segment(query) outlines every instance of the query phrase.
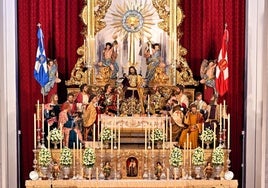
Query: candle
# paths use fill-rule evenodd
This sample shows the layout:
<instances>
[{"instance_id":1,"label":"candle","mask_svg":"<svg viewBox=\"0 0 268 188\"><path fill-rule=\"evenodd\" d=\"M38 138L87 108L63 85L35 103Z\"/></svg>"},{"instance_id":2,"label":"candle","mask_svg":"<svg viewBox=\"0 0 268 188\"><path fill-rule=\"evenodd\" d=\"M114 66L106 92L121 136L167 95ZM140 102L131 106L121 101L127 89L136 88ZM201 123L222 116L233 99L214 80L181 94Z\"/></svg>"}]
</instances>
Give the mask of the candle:
<instances>
[{"instance_id":1,"label":"candle","mask_svg":"<svg viewBox=\"0 0 268 188\"><path fill-rule=\"evenodd\" d=\"M145 125L145 151L147 151L147 127Z\"/></svg>"},{"instance_id":2,"label":"candle","mask_svg":"<svg viewBox=\"0 0 268 188\"><path fill-rule=\"evenodd\" d=\"M150 95L148 95L148 102L147 100L148 104L147 108L148 112L147 111L148 115L149 117L150 115Z\"/></svg>"},{"instance_id":3,"label":"candle","mask_svg":"<svg viewBox=\"0 0 268 188\"><path fill-rule=\"evenodd\" d=\"M38 122L40 119L40 112L39 107L40 109L39 100L37 100L37 111L36 109L37 117Z\"/></svg>"},{"instance_id":4,"label":"candle","mask_svg":"<svg viewBox=\"0 0 268 188\"><path fill-rule=\"evenodd\" d=\"M186 149L188 153L189 143L189 133L187 133L186 145Z\"/></svg>"},{"instance_id":5,"label":"candle","mask_svg":"<svg viewBox=\"0 0 268 188\"><path fill-rule=\"evenodd\" d=\"M113 125L111 125L111 148L110 152L111 150L111 154L112 156L113 148Z\"/></svg>"},{"instance_id":6,"label":"candle","mask_svg":"<svg viewBox=\"0 0 268 188\"><path fill-rule=\"evenodd\" d=\"M47 127L48 126L47 130L48 128L48 134L47 138L48 142L48 150L50 150L50 125L48 123Z\"/></svg>"},{"instance_id":7,"label":"candle","mask_svg":"<svg viewBox=\"0 0 268 188\"><path fill-rule=\"evenodd\" d=\"M167 180L169 180L169 169L167 167Z\"/></svg>"},{"instance_id":8,"label":"candle","mask_svg":"<svg viewBox=\"0 0 268 188\"><path fill-rule=\"evenodd\" d=\"M60 139L60 151L62 151L62 139ZM62 136L62 126L60 124L60 133Z\"/></svg>"},{"instance_id":9,"label":"candle","mask_svg":"<svg viewBox=\"0 0 268 188\"><path fill-rule=\"evenodd\" d=\"M96 133L96 129L95 131L96 127L95 122L93 125L93 148L95 151L95 145Z\"/></svg>"},{"instance_id":10,"label":"candle","mask_svg":"<svg viewBox=\"0 0 268 188\"><path fill-rule=\"evenodd\" d=\"M36 149L36 113L34 113L34 149Z\"/></svg>"},{"instance_id":11,"label":"candle","mask_svg":"<svg viewBox=\"0 0 268 188\"><path fill-rule=\"evenodd\" d=\"M114 131L115 133L115 137L113 138L115 138L114 142L116 147L117 134L117 116L115 116L114 122L115 121L114 125L115 125Z\"/></svg>"},{"instance_id":12,"label":"candle","mask_svg":"<svg viewBox=\"0 0 268 188\"><path fill-rule=\"evenodd\" d=\"M202 130L201 135L203 135L204 129L204 123L202 123ZM202 138L202 149L204 149L204 140Z\"/></svg>"},{"instance_id":13,"label":"candle","mask_svg":"<svg viewBox=\"0 0 268 188\"><path fill-rule=\"evenodd\" d=\"M78 156L78 150L79 146L78 135L76 131L76 142L77 154ZM68 146L67 145L67 147L68 147Z\"/></svg>"},{"instance_id":14,"label":"candle","mask_svg":"<svg viewBox=\"0 0 268 188\"><path fill-rule=\"evenodd\" d=\"M226 110L225 112L226 108L225 99L223 102L223 110L222 114L223 120L223 129L225 129L225 116L226 118L225 114Z\"/></svg>"},{"instance_id":15,"label":"candle","mask_svg":"<svg viewBox=\"0 0 268 188\"><path fill-rule=\"evenodd\" d=\"M215 151L216 143L216 123L214 123L214 140L213 147Z\"/></svg>"},{"instance_id":16,"label":"candle","mask_svg":"<svg viewBox=\"0 0 268 188\"><path fill-rule=\"evenodd\" d=\"M170 148L172 148L172 129L171 118L169 118L169 122L170 134Z\"/></svg>"},{"instance_id":17,"label":"candle","mask_svg":"<svg viewBox=\"0 0 268 188\"><path fill-rule=\"evenodd\" d=\"M190 168L188 169L191 169L191 161L192 155L191 157L192 153L192 142L190 142L190 151L189 156L190 154L189 159L189 166Z\"/></svg>"},{"instance_id":18,"label":"candle","mask_svg":"<svg viewBox=\"0 0 268 188\"><path fill-rule=\"evenodd\" d=\"M162 127L163 137L163 141L162 148L164 154L164 152L165 138L165 125L162 121Z\"/></svg>"},{"instance_id":19,"label":"candle","mask_svg":"<svg viewBox=\"0 0 268 188\"><path fill-rule=\"evenodd\" d=\"M84 39L84 60L83 61L85 65L86 63L87 58L86 51L86 39Z\"/></svg>"},{"instance_id":20,"label":"candle","mask_svg":"<svg viewBox=\"0 0 268 188\"><path fill-rule=\"evenodd\" d=\"M153 138L152 141L152 152L154 152L154 139L155 139L154 134L154 126L153 124L152 131L152 136L151 137Z\"/></svg>"},{"instance_id":21,"label":"candle","mask_svg":"<svg viewBox=\"0 0 268 188\"><path fill-rule=\"evenodd\" d=\"M120 149L121 145L120 140L121 142L120 138L120 134L121 130L120 129L120 124L119 126L118 139L118 150L120 154Z\"/></svg>"},{"instance_id":22,"label":"candle","mask_svg":"<svg viewBox=\"0 0 268 188\"><path fill-rule=\"evenodd\" d=\"M103 148L103 136L101 135L101 154L102 156ZM101 128L101 133L102 135L103 131L103 125Z\"/></svg>"},{"instance_id":23,"label":"candle","mask_svg":"<svg viewBox=\"0 0 268 188\"><path fill-rule=\"evenodd\" d=\"M183 163L184 169L186 166L186 151L185 153L186 146L186 142L184 142L184 146L183 155Z\"/></svg>"},{"instance_id":24,"label":"candle","mask_svg":"<svg viewBox=\"0 0 268 188\"><path fill-rule=\"evenodd\" d=\"M80 155L78 159L80 159L80 165L81 163L82 164L82 143L80 143L80 147L79 152L80 150ZM82 169L82 165L81 166L81 170Z\"/></svg>"},{"instance_id":25,"label":"candle","mask_svg":"<svg viewBox=\"0 0 268 188\"><path fill-rule=\"evenodd\" d=\"M117 94L117 115L119 115L119 94ZM118 79L118 76L117 77Z\"/></svg>"},{"instance_id":26,"label":"candle","mask_svg":"<svg viewBox=\"0 0 268 188\"><path fill-rule=\"evenodd\" d=\"M42 117L41 120L42 118L42 132L44 132L44 104L42 102L42 115L41 113ZM45 139L45 138L44 137L44 139Z\"/></svg>"},{"instance_id":27,"label":"candle","mask_svg":"<svg viewBox=\"0 0 268 188\"><path fill-rule=\"evenodd\" d=\"M74 164L73 165L75 169L75 156L76 158L75 153L75 143L73 141L73 162Z\"/></svg>"},{"instance_id":28,"label":"candle","mask_svg":"<svg viewBox=\"0 0 268 188\"><path fill-rule=\"evenodd\" d=\"M228 140L227 145L227 149L230 149L230 114L228 114L228 126L227 124L228 128L227 138L228 136L227 140L228 138L227 142Z\"/></svg>"},{"instance_id":29,"label":"candle","mask_svg":"<svg viewBox=\"0 0 268 188\"><path fill-rule=\"evenodd\" d=\"M220 132L222 132L222 104L220 104L220 124L219 122L220 126Z\"/></svg>"}]
</instances>

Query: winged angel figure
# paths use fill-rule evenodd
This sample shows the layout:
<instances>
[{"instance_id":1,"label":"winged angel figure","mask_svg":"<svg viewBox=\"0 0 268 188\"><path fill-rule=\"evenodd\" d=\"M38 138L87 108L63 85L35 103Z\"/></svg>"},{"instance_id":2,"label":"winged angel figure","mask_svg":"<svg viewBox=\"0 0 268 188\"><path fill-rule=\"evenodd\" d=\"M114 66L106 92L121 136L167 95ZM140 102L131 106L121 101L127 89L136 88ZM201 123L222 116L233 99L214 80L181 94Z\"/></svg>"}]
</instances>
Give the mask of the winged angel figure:
<instances>
[{"instance_id":1,"label":"winged angel figure","mask_svg":"<svg viewBox=\"0 0 268 188\"><path fill-rule=\"evenodd\" d=\"M215 95L217 98L217 93L215 85L215 69L217 65L216 60L210 60L204 59L202 62L200 69L200 74L201 78L200 83L203 84L204 84L209 87L213 88L214 93L214 97Z\"/></svg>"}]
</instances>

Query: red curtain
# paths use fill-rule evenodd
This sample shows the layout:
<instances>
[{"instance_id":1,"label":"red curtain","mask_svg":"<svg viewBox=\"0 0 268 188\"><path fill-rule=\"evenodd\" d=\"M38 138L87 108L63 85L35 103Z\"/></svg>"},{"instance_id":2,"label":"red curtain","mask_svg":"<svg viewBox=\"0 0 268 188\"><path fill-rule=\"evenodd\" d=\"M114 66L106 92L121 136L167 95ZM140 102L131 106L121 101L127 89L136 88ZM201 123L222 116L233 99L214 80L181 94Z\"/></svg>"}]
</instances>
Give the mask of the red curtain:
<instances>
[{"instance_id":1,"label":"red curtain","mask_svg":"<svg viewBox=\"0 0 268 188\"><path fill-rule=\"evenodd\" d=\"M33 160L33 114L35 110L34 106L38 100L42 101L42 96L40 92L40 87L33 77L33 73L37 44L37 23L40 22L45 37L44 40L47 57L58 59L60 77L62 81L58 86L58 92L60 95L60 102L64 102L66 95L66 88L64 84L65 80L70 79L70 73L76 62L77 56L76 52L77 48L83 44L83 38L80 32L82 31L83 25L79 15L85 2L81 0L74 0L70 1L62 0L18 0L18 29L19 51L19 82L20 128L22 132L21 143L21 172L24 180L28 179L28 174L32 170ZM228 105L228 111L231 115L231 166L236 178L240 180L240 186L242 172L241 168L242 154L242 147L241 132L243 128L243 109L244 105L243 101L244 81L245 53L245 1L221 0L182 0L180 4L185 15L181 30L183 34L181 41L182 46L188 50L187 61L195 76L198 80L200 66L203 59L216 59L220 50L222 37L224 29L224 24L227 23L230 37L228 52L229 66L229 91L224 97Z\"/></svg>"}]
</instances>

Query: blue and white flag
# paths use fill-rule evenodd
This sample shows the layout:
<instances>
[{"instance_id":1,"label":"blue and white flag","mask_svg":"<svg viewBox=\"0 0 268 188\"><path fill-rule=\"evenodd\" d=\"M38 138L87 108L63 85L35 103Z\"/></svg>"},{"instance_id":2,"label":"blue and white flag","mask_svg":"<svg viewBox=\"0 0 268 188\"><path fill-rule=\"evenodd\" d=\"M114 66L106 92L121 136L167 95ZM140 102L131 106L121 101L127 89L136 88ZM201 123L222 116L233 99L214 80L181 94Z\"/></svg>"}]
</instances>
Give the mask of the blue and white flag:
<instances>
[{"instance_id":1,"label":"blue and white flag","mask_svg":"<svg viewBox=\"0 0 268 188\"><path fill-rule=\"evenodd\" d=\"M36 59L34 71L34 76L38 83L43 87L49 82L49 78L47 64L47 60L45 52L44 44L43 40L44 36L41 27L39 27L37 32L38 42L38 46L36 55Z\"/></svg>"}]
</instances>

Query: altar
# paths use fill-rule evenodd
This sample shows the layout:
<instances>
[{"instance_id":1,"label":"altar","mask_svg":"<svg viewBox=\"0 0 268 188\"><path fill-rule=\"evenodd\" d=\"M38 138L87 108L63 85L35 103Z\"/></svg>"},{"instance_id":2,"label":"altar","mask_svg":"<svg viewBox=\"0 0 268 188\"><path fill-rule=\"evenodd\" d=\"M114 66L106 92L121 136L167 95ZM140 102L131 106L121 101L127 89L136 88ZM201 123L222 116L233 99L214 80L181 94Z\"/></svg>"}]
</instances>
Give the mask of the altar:
<instances>
[{"instance_id":1,"label":"altar","mask_svg":"<svg viewBox=\"0 0 268 188\"><path fill-rule=\"evenodd\" d=\"M153 188L193 188L191 187L200 188L219 187L238 188L238 181L236 180L190 180L192 181L186 180L166 180L162 181L152 180L148 181L144 180L133 180L127 179L125 180L114 180L110 181L86 180L52 180L54 181L49 180L41 181L43 180L31 181L29 180L25 182L26 188L46 188L50 187L57 188L89 188L87 187L96 188L112 187L115 188L123 187L134 188L142 187Z\"/></svg>"}]
</instances>

